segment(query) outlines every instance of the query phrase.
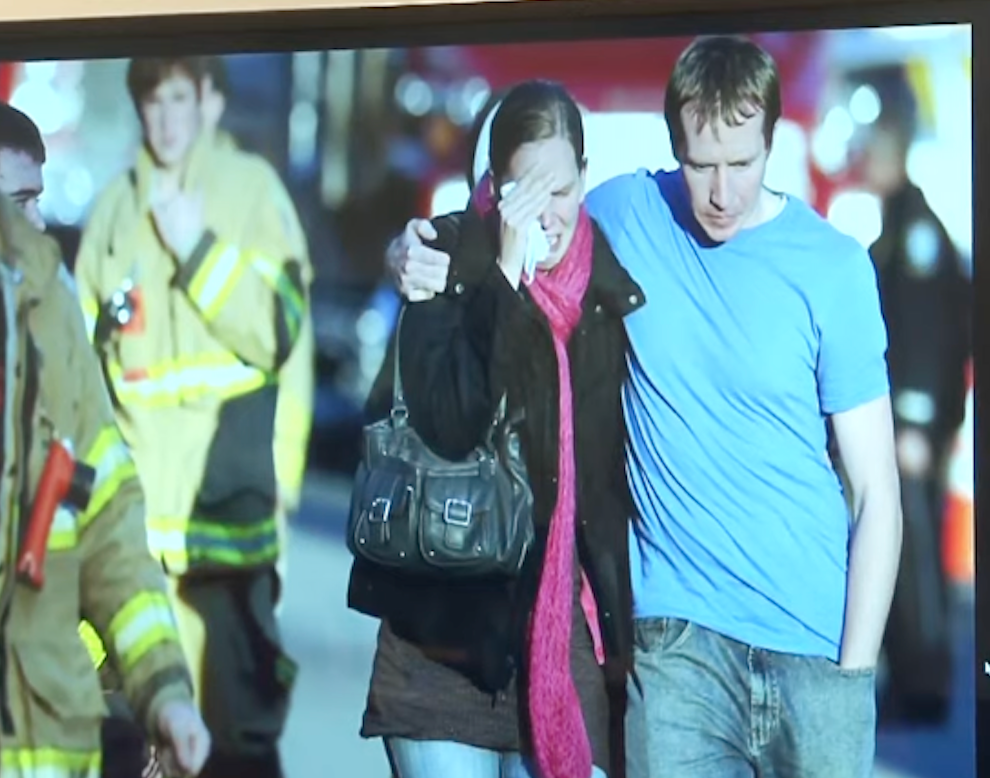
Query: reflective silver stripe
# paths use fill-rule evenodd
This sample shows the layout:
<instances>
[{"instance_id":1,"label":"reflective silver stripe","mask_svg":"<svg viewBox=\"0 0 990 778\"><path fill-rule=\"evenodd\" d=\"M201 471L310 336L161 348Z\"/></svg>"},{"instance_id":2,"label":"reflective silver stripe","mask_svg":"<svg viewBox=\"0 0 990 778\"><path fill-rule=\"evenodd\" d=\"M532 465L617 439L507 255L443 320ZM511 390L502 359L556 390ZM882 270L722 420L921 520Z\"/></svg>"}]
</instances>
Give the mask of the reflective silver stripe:
<instances>
[{"instance_id":1,"label":"reflective silver stripe","mask_svg":"<svg viewBox=\"0 0 990 778\"><path fill-rule=\"evenodd\" d=\"M114 617L109 627L115 650L123 672L128 673L145 654L163 640L178 640L178 634L170 604L165 594L158 592L141 592L130 599Z\"/></svg>"},{"instance_id":2,"label":"reflective silver stripe","mask_svg":"<svg viewBox=\"0 0 990 778\"><path fill-rule=\"evenodd\" d=\"M117 370L111 371L113 382L122 402L126 403L135 399L148 400L161 396L184 396L188 391L222 390L264 380L264 374L255 367L242 364L229 364L225 365L192 366L170 372L162 376L144 377L134 380L128 380Z\"/></svg>"},{"instance_id":3,"label":"reflective silver stripe","mask_svg":"<svg viewBox=\"0 0 990 778\"><path fill-rule=\"evenodd\" d=\"M228 283L240 259L240 252L235 246L223 246L211 267L203 268L199 272L207 271L207 275L197 296L197 301L202 309L207 310L212 307ZM212 256L207 259L208 264L213 258Z\"/></svg>"},{"instance_id":4,"label":"reflective silver stripe","mask_svg":"<svg viewBox=\"0 0 990 778\"><path fill-rule=\"evenodd\" d=\"M0 750L0 773L5 778L100 778L102 760L99 752L89 753L69 752L50 748L24 749L16 749Z\"/></svg>"}]
</instances>

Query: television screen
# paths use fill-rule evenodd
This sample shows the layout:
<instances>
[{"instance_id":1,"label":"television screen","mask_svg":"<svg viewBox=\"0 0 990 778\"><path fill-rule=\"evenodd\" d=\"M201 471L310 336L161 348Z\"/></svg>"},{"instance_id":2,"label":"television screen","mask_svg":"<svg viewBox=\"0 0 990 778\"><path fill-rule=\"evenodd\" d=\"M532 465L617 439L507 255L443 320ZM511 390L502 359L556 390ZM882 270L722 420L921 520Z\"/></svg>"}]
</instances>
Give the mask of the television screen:
<instances>
[{"instance_id":1,"label":"television screen","mask_svg":"<svg viewBox=\"0 0 990 778\"><path fill-rule=\"evenodd\" d=\"M519 8L489 26L452 7L428 30L408 8L334 29L335 12L264 17L271 34L237 16L225 35L216 18L123 23L84 43L67 29L36 27L37 46L0 25L18 53L0 65L0 192L58 246L145 498L148 547L164 571L213 747L247 760L277 748L285 777L439 775L441 760L470 757L415 746L455 743L495 757L519 751L533 777L573 764L609 775L826 775L889 778L975 777L977 676L986 670L976 640L973 310L980 225L972 202L986 182L975 161L973 51L978 3L880 8L681 17L568 18ZM417 359L401 368L413 427L422 450L457 461L481 444L497 386L526 411L519 422L535 537L516 572L473 576L454 568L502 541L469 529L494 503L429 490L479 488L427 481L421 509L397 492L382 516L357 504L386 482L365 425L388 416L396 330L403 310L403 339ZM560 272L585 246L589 262L584 284L606 305L569 308ZM138 673L111 621L94 620L117 676ZM506 680L477 679L492 651L513 662ZM396 541L414 514L441 534ZM426 575L410 563L450 550L449 560ZM619 682L627 659L645 685L636 694ZM691 760L725 765L724 773L690 772ZM439 250L449 265L426 266L422 246ZM557 704L526 696L538 687Z\"/></svg>"}]
</instances>

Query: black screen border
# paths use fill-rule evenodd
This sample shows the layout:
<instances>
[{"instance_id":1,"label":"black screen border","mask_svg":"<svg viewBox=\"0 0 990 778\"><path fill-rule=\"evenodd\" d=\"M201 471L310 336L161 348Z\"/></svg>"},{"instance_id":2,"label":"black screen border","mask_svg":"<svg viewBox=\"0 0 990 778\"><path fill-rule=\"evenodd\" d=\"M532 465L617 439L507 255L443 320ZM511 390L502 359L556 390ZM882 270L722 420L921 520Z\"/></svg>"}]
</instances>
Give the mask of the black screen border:
<instances>
[{"instance_id":1,"label":"black screen border","mask_svg":"<svg viewBox=\"0 0 990 778\"><path fill-rule=\"evenodd\" d=\"M690 36L700 34L840 29L961 22L973 26L973 253L974 431L976 567L976 776L990 776L990 676L983 670L990 657L990 573L980 576L981 560L990 560L990 529L981 531L981 515L990 507L990 463L986 460L990 431L990 405L990 269L984 256L990 243L990 219L980 217L990 211L990 143L980 141L990 135L990 0L686 0L524 0L503 2L210 13L186 13L24 21L0 21L0 61L118 58L182 53L222 54L561 41L574 40Z\"/></svg>"},{"instance_id":2,"label":"black screen border","mask_svg":"<svg viewBox=\"0 0 990 778\"><path fill-rule=\"evenodd\" d=\"M511 2L485 2L220 13L197 13L0 22L0 61L117 58L182 53L257 53L366 48L403 48L467 44L541 42L592 39L694 36L703 33L741 33L759 31L856 28L939 23L972 23L990 16L985 0L730 0L518 0Z\"/></svg>"}]
</instances>

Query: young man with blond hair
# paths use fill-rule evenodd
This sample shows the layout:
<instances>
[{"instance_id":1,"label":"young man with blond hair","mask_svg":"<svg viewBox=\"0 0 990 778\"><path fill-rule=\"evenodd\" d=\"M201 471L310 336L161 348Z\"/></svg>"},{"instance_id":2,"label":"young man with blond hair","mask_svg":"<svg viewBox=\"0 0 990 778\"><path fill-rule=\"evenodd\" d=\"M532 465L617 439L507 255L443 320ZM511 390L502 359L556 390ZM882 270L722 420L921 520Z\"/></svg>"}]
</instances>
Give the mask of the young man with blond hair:
<instances>
[{"instance_id":1,"label":"young man with blond hair","mask_svg":"<svg viewBox=\"0 0 990 778\"><path fill-rule=\"evenodd\" d=\"M282 646L274 613L281 587L276 568L281 546L273 439L279 372L292 351L309 308L303 256L276 172L261 158L230 147L219 147L202 127L201 89L206 66L200 57L140 58L129 63L128 87L141 123L143 143L133 167L116 178L99 197L84 232L75 269L81 302L114 399L118 422L132 449L147 496L149 546L166 570L183 643L193 671L198 701L214 740L204 776L281 777L279 747L296 666Z\"/></svg>"}]
</instances>

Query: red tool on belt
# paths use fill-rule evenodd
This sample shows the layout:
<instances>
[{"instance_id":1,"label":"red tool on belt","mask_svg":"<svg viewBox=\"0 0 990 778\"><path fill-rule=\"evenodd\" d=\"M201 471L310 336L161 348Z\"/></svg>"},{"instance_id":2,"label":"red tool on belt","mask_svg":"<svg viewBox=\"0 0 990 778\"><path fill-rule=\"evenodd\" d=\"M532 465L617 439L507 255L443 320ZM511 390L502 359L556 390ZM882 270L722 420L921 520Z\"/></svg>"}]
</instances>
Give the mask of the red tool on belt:
<instances>
[{"instance_id":1,"label":"red tool on belt","mask_svg":"<svg viewBox=\"0 0 990 778\"><path fill-rule=\"evenodd\" d=\"M17 569L18 579L38 590L44 585L44 563L50 533L58 506L64 503L79 510L84 510L88 505L95 481L95 469L74 459L71 441L54 439L50 442L47 459L37 489L28 524L24 534Z\"/></svg>"}]
</instances>

